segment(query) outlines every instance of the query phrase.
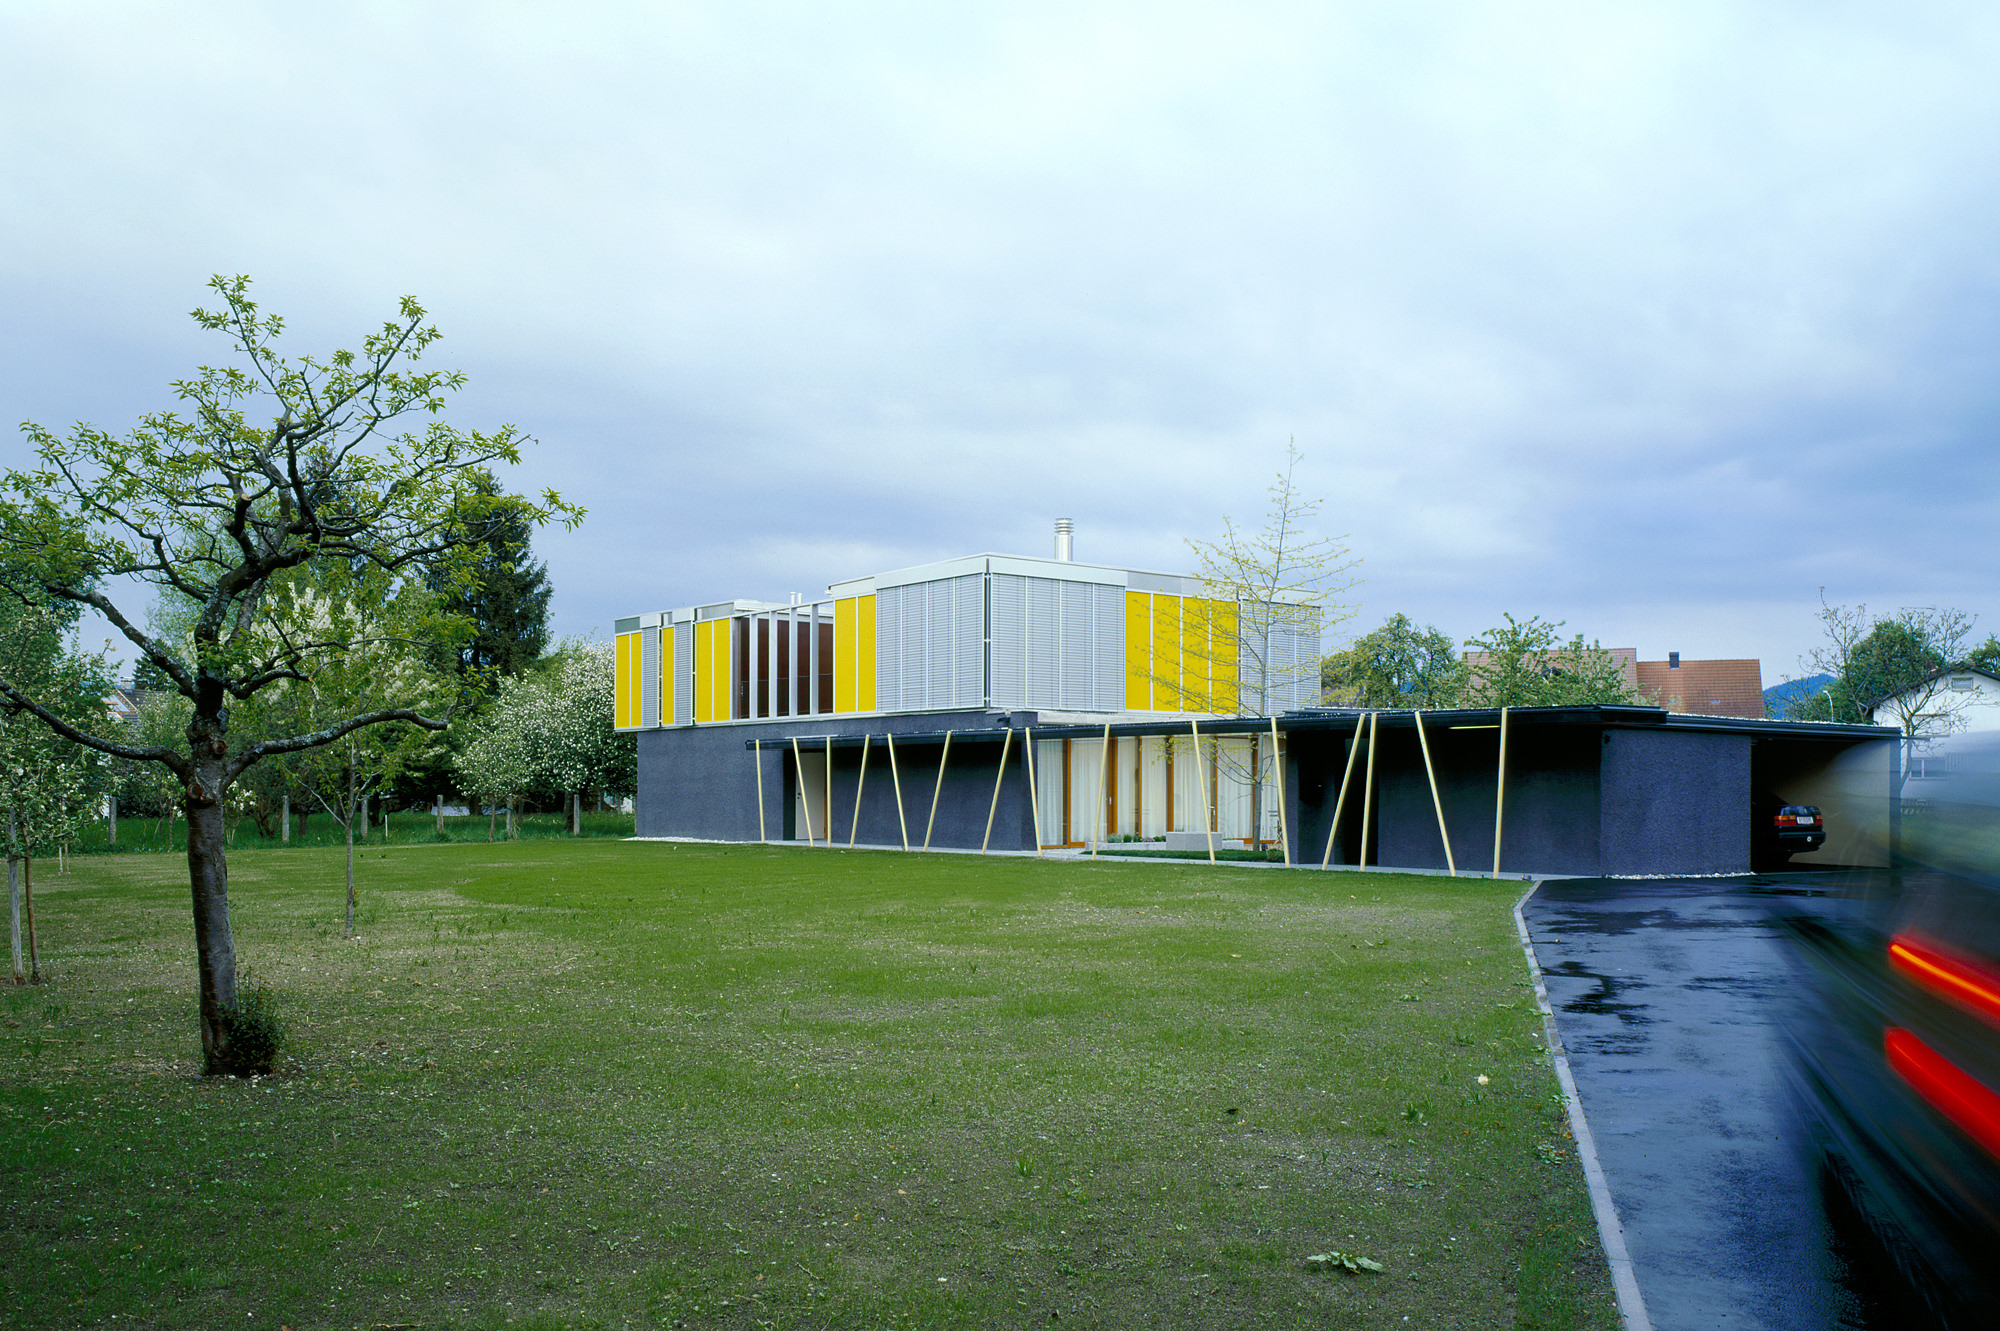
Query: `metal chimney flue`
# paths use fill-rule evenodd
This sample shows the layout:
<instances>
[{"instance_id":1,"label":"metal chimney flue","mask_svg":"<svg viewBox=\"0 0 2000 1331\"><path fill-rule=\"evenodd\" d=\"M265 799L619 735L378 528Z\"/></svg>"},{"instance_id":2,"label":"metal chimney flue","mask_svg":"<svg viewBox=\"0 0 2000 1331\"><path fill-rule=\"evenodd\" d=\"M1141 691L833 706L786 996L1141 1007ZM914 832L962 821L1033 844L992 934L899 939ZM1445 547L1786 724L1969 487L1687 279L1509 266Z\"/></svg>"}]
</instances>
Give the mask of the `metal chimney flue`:
<instances>
[{"instance_id":1,"label":"metal chimney flue","mask_svg":"<svg viewBox=\"0 0 2000 1331\"><path fill-rule=\"evenodd\" d=\"M1060 518L1055 521L1055 538L1054 559L1063 562L1073 562L1074 557L1073 546L1074 524L1071 518Z\"/></svg>"}]
</instances>

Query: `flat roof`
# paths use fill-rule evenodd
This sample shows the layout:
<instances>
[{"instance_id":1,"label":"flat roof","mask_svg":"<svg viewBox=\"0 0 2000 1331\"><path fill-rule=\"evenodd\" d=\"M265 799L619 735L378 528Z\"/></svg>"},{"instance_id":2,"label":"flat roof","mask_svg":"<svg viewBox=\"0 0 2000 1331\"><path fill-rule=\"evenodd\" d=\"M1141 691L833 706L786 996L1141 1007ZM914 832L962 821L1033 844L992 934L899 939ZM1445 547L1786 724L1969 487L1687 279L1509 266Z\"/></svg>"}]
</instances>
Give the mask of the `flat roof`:
<instances>
[{"instance_id":1,"label":"flat roof","mask_svg":"<svg viewBox=\"0 0 2000 1331\"><path fill-rule=\"evenodd\" d=\"M1709 716L1673 712L1645 705L1592 705L1506 709L1508 726L1577 726L1701 733L1724 733L1842 743L1900 738L1898 727ZM1414 730L1418 709L1308 708L1281 714L1275 719L1280 733L1307 731L1352 731L1360 721L1373 714L1376 726ZM1101 738L1107 733L1116 738L1191 733L1188 720L1149 719L1142 721L1014 727L1015 732L1032 728L1039 738ZM1006 713L973 713L967 720L983 719L986 723L932 731L890 731L903 744L942 743L948 732L956 743L1000 743L1011 731ZM1503 709L1422 709L1426 729L1498 729ZM1269 734L1271 717L1195 718L1202 735L1242 735ZM874 731L826 736L796 736L799 749L818 752L828 748L859 748ZM775 745L790 747L792 736L772 740ZM761 741L745 740L746 749Z\"/></svg>"}]
</instances>

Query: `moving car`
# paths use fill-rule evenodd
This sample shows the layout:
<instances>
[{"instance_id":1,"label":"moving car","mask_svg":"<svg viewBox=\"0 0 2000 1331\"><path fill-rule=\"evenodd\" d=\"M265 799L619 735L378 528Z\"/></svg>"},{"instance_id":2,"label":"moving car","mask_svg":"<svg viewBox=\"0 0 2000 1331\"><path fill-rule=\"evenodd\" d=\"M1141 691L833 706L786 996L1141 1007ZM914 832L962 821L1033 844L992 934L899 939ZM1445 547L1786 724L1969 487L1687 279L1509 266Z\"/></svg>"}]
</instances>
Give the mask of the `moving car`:
<instances>
[{"instance_id":1,"label":"moving car","mask_svg":"<svg viewBox=\"0 0 2000 1331\"><path fill-rule=\"evenodd\" d=\"M1966 736L1955 747L1949 778L1927 782L1923 800L1905 799L1893 869L1847 901L1786 919L1801 968L1801 999L1787 1028L1796 1105L1825 1182L1930 1309L1932 1324L1991 1327L2000 1304L2000 972L2000 736Z\"/></svg>"}]
</instances>

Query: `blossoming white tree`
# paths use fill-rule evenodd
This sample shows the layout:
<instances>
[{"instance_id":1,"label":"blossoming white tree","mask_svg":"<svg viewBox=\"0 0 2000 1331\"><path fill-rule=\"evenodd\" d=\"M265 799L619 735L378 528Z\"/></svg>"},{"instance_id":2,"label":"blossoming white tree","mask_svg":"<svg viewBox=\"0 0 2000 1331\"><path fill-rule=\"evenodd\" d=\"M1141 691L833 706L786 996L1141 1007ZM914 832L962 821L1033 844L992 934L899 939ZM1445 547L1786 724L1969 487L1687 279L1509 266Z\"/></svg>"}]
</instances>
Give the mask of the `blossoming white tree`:
<instances>
[{"instance_id":1,"label":"blossoming white tree","mask_svg":"<svg viewBox=\"0 0 2000 1331\"><path fill-rule=\"evenodd\" d=\"M593 789L628 795L636 786L636 753L632 738L614 732L614 676L611 644L599 640L569 640L536 669L503 681L494 701L460 754L459 769L470 787L484 794L513 796L532 786L549 786L568 794L573 832L580 829L581 795Z\"/></svg>"},{"instance_id":2,"label":"blossoming white tree","mask_svg":"<svg viewBox=\"0 0 2000 1331\"><path fill-rule=\"evenodd\" d=\"M38 950L35 939L32 887L34 854L74 843L98 796L103 777L91 752L63 740L17 708L0 708L0 814L5 823L10 947L14 983L40 982ZM65 641L65 623L59 614L10 604L0 608L0 670L30 682L68 718L83 725L102 715L106 681L100 663L84 657ZM23 907L26 925L26 969L23 965Z\"/></svg>"}]
</instances>

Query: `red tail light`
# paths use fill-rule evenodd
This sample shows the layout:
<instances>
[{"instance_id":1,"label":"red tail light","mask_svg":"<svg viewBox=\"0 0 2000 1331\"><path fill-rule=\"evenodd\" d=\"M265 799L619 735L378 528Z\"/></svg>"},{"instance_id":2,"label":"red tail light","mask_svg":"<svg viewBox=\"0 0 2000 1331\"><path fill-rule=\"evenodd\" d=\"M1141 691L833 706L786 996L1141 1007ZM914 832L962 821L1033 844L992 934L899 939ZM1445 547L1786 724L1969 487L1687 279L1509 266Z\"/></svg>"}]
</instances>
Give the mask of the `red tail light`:
<instances>
[{"instance_id":1,"label":"red tail light","mask_svg":"<svg viewBox=\"0 0 2000 1331\"><path fill-rule=\"evenodd\" d=\"M1889 1028L1885 1033L1885 1051L1889 1065L1933 1107L1994 1156L2000 1159L2000 1097L1905 1029Z\"/></svg>"},{"instance_id":2,"label":"red tail light","mask_svg":"<svg viewBox=\"0 0 2000 1331\"><path fill-rule=\"evenodd\" d=\"M1980 964L1955 955L1913 935L1899 933L1891 942L1889 953L1892 966L1927 990L1995 1024L2000 1026L2000 975Z\"/></svg>"}]
</instances>

